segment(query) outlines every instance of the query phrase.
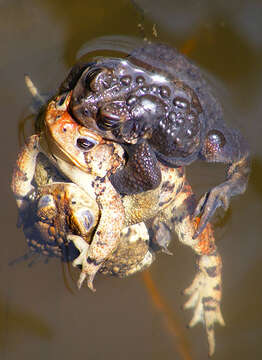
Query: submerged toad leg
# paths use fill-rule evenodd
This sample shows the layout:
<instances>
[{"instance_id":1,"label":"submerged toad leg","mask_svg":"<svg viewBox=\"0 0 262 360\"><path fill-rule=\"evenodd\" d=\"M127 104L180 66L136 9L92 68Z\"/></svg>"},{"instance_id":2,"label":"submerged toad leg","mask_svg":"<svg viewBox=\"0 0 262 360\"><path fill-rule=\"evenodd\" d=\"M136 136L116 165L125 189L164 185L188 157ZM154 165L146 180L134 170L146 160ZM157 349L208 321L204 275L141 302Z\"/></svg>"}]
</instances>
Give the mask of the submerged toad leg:
<instances>
[{"instance_id":1,"label":"submerged toad leg","mask_svg":"<svg viewBox=\"0 0 262 360\"><path fill-rule=\"evenodd\" d=\"M128 160L126 165L123 169L119 170L110 177L111 182L119 193L123 195L128 195L133 194L140 193L144 191L155 189L160 185L161 179L161 172L155 154L148 143L144 139L136 144L130 146L126 146L128 155Z\"/></svg>"},{"instance_id":2,"label":"submerged toad leg","mask_svg":"<svg viewBox=\"0 0 262 360\"><path fill-rule=\"evenodd\" d=\"M174 229L182 243L191 247L198 256L198 271L195 278L190 287L185 290L185 294L190 296L189 300L185 304L184 308L194 308L194 314L189 326L193 326L200 321L205 324L208 339L209 349L209 354L212 355L215 349L215 344L214 327L215 321L224 326L224 321L221 313L220 306L222 290L221 281L221 273L222 265L221 258L216 248L213 232L210 224L207 224L201 235L194 239L193 237L197 227L199 219L194 220L192 216L196 203L195 197L189 184L185 182L184 187L173 202L156 217L153 223L153 230L161 222L165 223L170 229Z\"/></svg>"}]
</instances>

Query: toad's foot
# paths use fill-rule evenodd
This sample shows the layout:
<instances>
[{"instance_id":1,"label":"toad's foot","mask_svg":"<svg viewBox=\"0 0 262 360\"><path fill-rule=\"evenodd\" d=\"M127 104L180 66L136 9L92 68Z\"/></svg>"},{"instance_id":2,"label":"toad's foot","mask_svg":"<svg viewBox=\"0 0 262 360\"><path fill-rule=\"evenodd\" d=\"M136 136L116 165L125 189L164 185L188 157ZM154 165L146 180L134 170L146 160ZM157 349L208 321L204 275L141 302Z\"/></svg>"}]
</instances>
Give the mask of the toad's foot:
<instances>
[{"instance_id":1,"label":"toad's foot","mask_svg":"<svg viewBox=\"0 0 262 360\"><path fill-rule=\"evenodd\" d=\"M66 236L68 241L72 241L80 253L80 254L72 263L74 267L81 266L82 270L77 283L78 288L80 289L85 279L87 278L87 284L89 288L93 291L96 291L94 287L93 286L93 281L96 274L100 267L100 265L98 265L93 262L88 263L88 255L89 245L82 237L75 235L70 234L70 235Z\"/></svg>"},{"instance_id":2,"label":"toad's foot","mask_svg":"<svg viewBox=\"0 0 262 360\"><path fill-rule=\"evenodd\" d=\"M196 217L202 213L200 222L196 231L193 237L195 239L200 235L215 212L217 208L222 206L227 211L230 201L230 197L233 195L230 193L230 185L226 182L216 187L204 195L200 200L196 208L194 213L194 217Z\"/></svg>"},{"instance_id":3,"label":"toad's foot","mask_svg":"<svg viewBox=\"0 0 262 360\"><path fill-rule=\"evenodd\" d=\"M209 356L213 356L215 349L215 342L214 325L217 321L221 326L225 325L220 309L221 293L221 258L217 253L210 255L201 255L199 261L199 271L193 282L183 293L190 296L188 300L184 305L184 309L194 308L194 314L192 319L189 324L191 328L199 322L205 324L207 334L209 349Z\"/></svg>"}]
</instances>

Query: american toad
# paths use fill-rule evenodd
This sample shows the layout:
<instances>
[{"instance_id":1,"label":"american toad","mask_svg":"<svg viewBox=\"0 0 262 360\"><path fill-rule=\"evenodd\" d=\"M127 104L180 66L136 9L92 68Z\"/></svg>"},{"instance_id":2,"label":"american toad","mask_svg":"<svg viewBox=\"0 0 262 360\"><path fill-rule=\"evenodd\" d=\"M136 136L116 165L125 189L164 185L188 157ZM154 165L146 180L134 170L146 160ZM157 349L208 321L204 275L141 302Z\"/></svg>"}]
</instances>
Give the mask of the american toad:
<instances>
[{"instance_id":1,"label":"american toad","mask_svg":"<svg viewBox=\"0 0 262 360\"><path fill-rule=\"evenodd\" d=\"M16 194L19 207L19 222L23 229L30 250L49 257L55 256L61 258L65 261L73 261L74 266L80 265L84 267L87 257L86 251L92 240L94 230L99 221L100 211L98 204L80 187L73 183L66 177L61 174L44 154L37 153L35 163L35 171L32 178L28 178L27 182L34 186L30 193L24 196L25 182L22 173L29 172L31 168L30 158L35 156L35 141L39 141L33 135L20 153L19 169L15 169L12 187ZM149 235L144 222L125 227L120 234L121 239L116 250L107 258L99 272L124 277L149 267L155 258L153 249L149 249ZM81 277L77 286L81 287ZM72 165L72 172L76 169ZM76 255L78 250L80 254Z\"/></svg>"},{"instance_id":2,"label":"american toad","mask_svg":"<svg viewBox=\"0 0 262 360\"><path fill-rule=\"evenodd\" d=\"M68 112L71 93L69 92L58 97L49 103L45 118L45 130L39 135L33 135L18 157L17 166L14 172L12 186L21 212L25 213L33 203L35 213L40 224L37 229L43 239L41 244L30 235L30 228L27 234L29 241L34 240L33 245L46 251L55 244L56 252L59 256L60 245L73 242L80 254L74 261L74 265L82 265L79 287L87 274L89 287L93 289L92 282L97 271L120 276L127 276L150 265L154 259L154 253L159 250L168 251L167 246L171 238L171 233L175 232L182 243L191 247L198 256L198 272L191 286L184 292L191 296L184 307L196 309L190 326L194 326L197 322L203 322L206 327L211 355L214 351L214 322L224 323L220 310L221 292L221 260L214 243L214 236L209 223L200 235L193 237L197 227L199 219L194 220L193 214L196 204L191 188L185 179L184 167L170 168L159 162L157 163L162 174L160 186L156 189L136 194L121 196L109 184L108 189L100 188L108 180L108 175L124 167L125 163L121 146L114 142L104 140L96 133L76 123ZM38 161L42 152L60 175L65 177L69 183L58 177L51 176L51 183L41 184L40 180L41 176L37 175ZM121 224L110 223L112 207L114 214L120 213ZM110 195L110 203L100 197L105 192ZM118 238L112 238L110 232L106 232L106 225ZM96 229L97 207L100 218ZM99 231L105 232L102 244ZM46 211L46 205L52 212ZM53 226L55 220L59 225ZM101 261L97 263L96 256ZM49 220L48 225L42 226ZM102 247L102 261L100 256ZM55 208L58 212L54 213Z\"/></svg>"},{"instance_id":3,"label":"american toad","mask_svg":"<svg viewBox=\"0 0 262 360\"><path fill-rule=\"evenodd\" d=\"M207 192L201 199L195 209L195 216L202 214L194 237L200 234L218 207L222 206L227 209L231 197L244 192L247 184L249 171L248 157L249 153L248 146L239 131L230 128L225 124L222 108L200 70L189 60L167 45L159 44L149 44L135 50L126 58L97 58L92 63L75 65L61 86L60 93L74 89L69 109L76 120L88 128L93 129L103 137L121 143L127 153L128 159L126 166L110 176L111 182L120 194L132 194L159 187L161 180L159 162L170 167L175 167L188 165L197 159L212 162L222 162L228 164L226 181Z\"/></svg>"}]
</instances>

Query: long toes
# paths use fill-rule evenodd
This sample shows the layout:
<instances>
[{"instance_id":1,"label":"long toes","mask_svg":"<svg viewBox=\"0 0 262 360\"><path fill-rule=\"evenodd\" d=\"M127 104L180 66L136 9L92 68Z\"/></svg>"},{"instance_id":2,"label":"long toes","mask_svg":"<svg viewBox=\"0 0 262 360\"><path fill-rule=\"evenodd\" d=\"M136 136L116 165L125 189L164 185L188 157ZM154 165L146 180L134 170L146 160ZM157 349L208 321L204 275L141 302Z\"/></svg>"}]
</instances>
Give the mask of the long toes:
<instances>
[{"instance_id":1,"label":"long toes","mask_svg":"<svg viewBox=\"0 0 262 360\"><path fill-rule=\"evenodd\" d=\"M203 231L210 220L214 214L217 208L221 206L221 201L217 197L213 198L214 197L209 197L207 202L204 207L203 212L201 216L200 221L196 230L193 237L194 239L198 237Z\"/></svg>"},{"instance_id":2,"label":"long toes","mask_svg":"<svg viewBox=\"0 0 262 360\"><path fill-rule=\"evenodd\" d=\"M90 290L93 290L91 291L96 292L96 290L93 285L93 281L94 281L95 274L90 275L88 277L87 284Z\"/></svg>"},{"instance_id":3,"label":"long toes","mask_svg":"<svg viewBox=\"0 0 262 360\"><path fill-rule=\"evenodd\" d=\"M80 291L81 288L83 283L86 278L87 274L85 272L81 272L79 278L77 282L77 286Z\"/></svg>"},{"instance_id":4,"label":"long toes","mask_svg":"<svg viewBox=\"0 0 262 360\"><path fill-rule=\"evenodd\" d=\"M90 290L94 292L96 291L96 290L93 285L94 278L97 272L89 274L87 269L84 269L80 274L79 278L77 283L78 289L81 289L82 285L86 278L87 278L87 284Z\"/></svg>"},{"instance_id":5,"label":"long toes","mask_svg":"<svg viewBox=\"0 0 262 360\"><path fill-rule=\"evenodd\" d=\"M184 292L185 295L190 296L183 307L185 309L193 309L193 317L189 324L190 328L200 322L204 324L207 336L209 349L209 356L213 355L215 348L214 324L218 323L223 326L225 325L223 317L220 310L221 296L221 265L222 267L221 259L218 253L214 253L213 255L204 255L200 257L198 262L199 270L192 283Z\"/></svg>"},{"instance_id":6,"label":"long toes","mask_svg":"<svg viewBox=\"0 0 262 360\"><path fill-rule=\"evenodd\" d=\"M208 193L206 193L199 201L195 209L193 216L194 218L198 216L202 211L205 203L207 201Z\"/></svg>"}]
</instances>

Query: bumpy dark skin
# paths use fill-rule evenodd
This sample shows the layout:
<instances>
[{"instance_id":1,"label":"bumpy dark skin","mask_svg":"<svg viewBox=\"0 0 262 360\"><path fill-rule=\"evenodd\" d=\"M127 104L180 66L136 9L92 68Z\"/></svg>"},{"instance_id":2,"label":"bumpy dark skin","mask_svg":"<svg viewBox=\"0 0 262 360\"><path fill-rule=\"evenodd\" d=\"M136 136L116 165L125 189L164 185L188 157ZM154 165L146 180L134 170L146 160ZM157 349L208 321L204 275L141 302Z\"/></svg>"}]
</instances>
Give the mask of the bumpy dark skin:
<instances>
[{"instance_id":1,"label":"bumpy dark skin","mask_svg":"<svg viewBox=\"0 0 262 360\"><path fill-rule=\"evenodd\" d=\"M74 88L71 104L71 112L75 119L87 127L94 129L104 137L122 143L126 150L128 158L126 167L110 179L120 194L132 194L155 188L161 183L161 175L156 159L170 167L174 167L187 165L198 159L210 162L222 162L228 164L226 181L207 192L202 198L196 207L194 215L202 215L195 237L200 234L218 207L222 206L227 209L231 196L245 192L249 174L248 147L244 139L238 131L230 128L225 124L221 107L199 69L186 58L175 50L163 44L150 44L136 50L127 59L101 58L92 63L75 66L61 87L61 92Z\"/></svg>"}]
</instances>

